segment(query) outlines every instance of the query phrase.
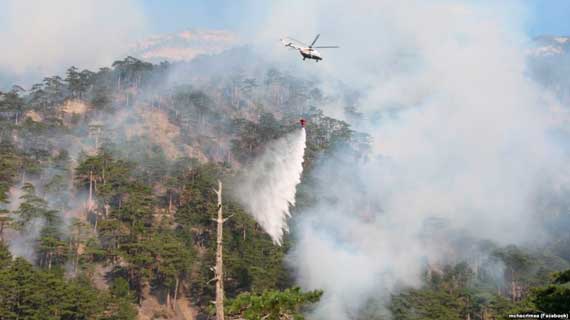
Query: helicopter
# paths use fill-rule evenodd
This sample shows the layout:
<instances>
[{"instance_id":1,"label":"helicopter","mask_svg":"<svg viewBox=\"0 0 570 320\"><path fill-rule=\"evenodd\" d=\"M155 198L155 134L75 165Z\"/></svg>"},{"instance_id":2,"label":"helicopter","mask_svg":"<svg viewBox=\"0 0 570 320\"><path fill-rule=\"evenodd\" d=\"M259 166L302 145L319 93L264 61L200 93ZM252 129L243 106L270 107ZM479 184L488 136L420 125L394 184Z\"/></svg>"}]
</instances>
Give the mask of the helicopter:
<instances>
[{"instance_id":1,"label":"helicopter","mask_svg":"<svg viewBox=\"0 0 570 320\"><path fill-rule=\"evenodd\" d=\"M313 46L319 38L321 34L317 34L317 35L314 39L310 45L308 45L298 40L289 37L284 39L280 39L284 46L298 50L304 60L308 59L312 59L317 62L323 59L319 52L314 49L319 48L319 49L328 48L339 48L339 46ZM294 42L301 44L301 46L295 44Z\"/></svg>"}]
</instances>

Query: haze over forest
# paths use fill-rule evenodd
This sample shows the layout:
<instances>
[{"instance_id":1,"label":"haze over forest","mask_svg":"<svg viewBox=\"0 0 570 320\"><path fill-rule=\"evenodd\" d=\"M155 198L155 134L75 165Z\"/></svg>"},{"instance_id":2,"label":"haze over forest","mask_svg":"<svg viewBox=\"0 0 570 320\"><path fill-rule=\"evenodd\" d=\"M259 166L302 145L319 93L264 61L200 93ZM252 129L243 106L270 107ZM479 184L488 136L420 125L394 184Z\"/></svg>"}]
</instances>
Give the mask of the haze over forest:
<instances>
[{"instance_id":1,"label":"haze over forest","mask_svg":"<svg viewBox=\"0 0 570 320\"><path fill-rule=\"evenodd\" d=\"M358 1L352 5L339 1L246 3L252 14L232 29L191 28L151 35L148 10L139 1L63 1L53 6L47 2L0 0L0 41L9 45L0 57L0 319L220 319L284 319L335 320L462 319L477 320L508 319L509 314L570 313L570 221L569 202L570 38L562 34L527 35L526 24L532 9L523 0L497 3L462 1ZM340 49L321 49L323 61L303 60L298 51L283 47L278 38L289 36L308 42L320 33L319 45L340 45Z\"/></svg>"}]
</instances>

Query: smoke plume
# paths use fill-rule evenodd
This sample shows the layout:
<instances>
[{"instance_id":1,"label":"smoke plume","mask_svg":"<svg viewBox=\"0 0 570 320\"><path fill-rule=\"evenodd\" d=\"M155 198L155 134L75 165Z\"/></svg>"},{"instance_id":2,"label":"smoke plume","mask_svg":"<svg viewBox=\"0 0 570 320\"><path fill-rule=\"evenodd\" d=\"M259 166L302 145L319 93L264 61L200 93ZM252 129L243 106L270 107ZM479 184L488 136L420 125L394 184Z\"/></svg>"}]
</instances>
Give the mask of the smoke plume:
<instances>
[{"instance_id":1,"label":"smoke plume","mask_svg":"<svg viewBox=\"0 0 570 320\"><path fill-rule=\"evenodd\" d=\"M388 301L391 294L403 287L421 285L421 274L428 265L458 261L468 244L457 241L451 234L461 234L474 240L485 239L501 244L541 243L546 237L541 222L547 217L539 209L535 199L544 192L544 186L565 185L563 174L568 156L553 133L560 134L560 124L567 123L568 114L550 94L528 78L525 52L528 41L524 32L526 9L521 2L425 1L376 1L339 2L290 2L275 5L266 25L261 30L260 39L267 40L283 35L310 37L321 32L320 41L340 45L341 49L328 51L320 64L303 63L302 69L320 77L324 88L334 88L329 79L341 79L361 93L358 109L363 113L363 120L352 125L354 129L369 133L373 139L373 154L368 161L356 161L342 149L322 161L314 172L316 203L299 214L293 230L297 240L288 260L296 270L299 283L309 289L322 288L325 294L314 314L315 319L343 320L352 319L372 300ZM276 60L287 61L299 58L275 45ZM339 113L335 106L321 106L327 114ZM433 228L433 221L439 221L442 226ZM433 241L436 233L441 241Z\"/></svg>"},{"instance_id":2,"label":"smoke plume","mask_svg":"<svg viewBox=\"0 0 570 320\"><path fill-rule=\"evenodd\" d=\"M271 237L276 244L281 244L283 233L288 231L287 220L290 216L289 206L295 206L296 187L300 182L303 169L303 161L306 137L305 129L301 129L285 136L268 145L262 155L253 161L251 165L244 169L244 173L239 178L235 193L236 199L242 203L246 209Z\"/></svg>"},{"instance_id":3,"label":"smoke plume","mask_svg":"<svg viewBox=\"0 0 570 320\"><path fill-rule=\"evenodd\" d=\"M2 39L3 54L0 58L0 73L8 73L12 80L24 81L33 80L51 73L58 73L73 64L81 68L92 68L109 64L127 51L127 45L136 39L145 28L145 18L141 7L133 1L92 0L82 1L64 0L51 2L28 0L0 0L0 39Z\"/></svg>"}]
</instances>

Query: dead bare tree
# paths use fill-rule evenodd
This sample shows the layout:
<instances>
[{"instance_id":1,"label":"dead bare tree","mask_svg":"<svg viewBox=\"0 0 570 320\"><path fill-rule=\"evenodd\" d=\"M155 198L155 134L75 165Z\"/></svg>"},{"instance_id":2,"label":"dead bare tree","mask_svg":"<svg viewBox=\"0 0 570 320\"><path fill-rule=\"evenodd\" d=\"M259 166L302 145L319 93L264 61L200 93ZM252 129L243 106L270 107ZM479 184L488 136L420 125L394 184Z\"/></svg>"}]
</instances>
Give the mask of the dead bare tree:
<instances>
[{"instance_id":1,"label":"dead bare tree","mask_svg":"<svg viewBox=\"0 0 570 320\"><path fill-rule=\"evenodd\" d=\"M217 238L216 261L215 270L216 290L216 299L215 303L216 307L216 320L224 320L224 297L223 274L223 223L232 217L223 218L222 197L222 182L218 180L218 190L214 189L214 191L217 195L217 201L218 212L217 219L212 219L217 222Z\"/></svg>"},{"instance_id":2,"label":"dead bare tree","mask_svg":"<svg viewBox=\"0 0 570 320\"><path fill-rule=\"evenodd\" d=\"M93 172L91 169L89 172L89 195L87 205L87 213L91 212L92 211L94 206L93 203L94 182L95 178L94 180Z\"/></svg>"}]
</instances>

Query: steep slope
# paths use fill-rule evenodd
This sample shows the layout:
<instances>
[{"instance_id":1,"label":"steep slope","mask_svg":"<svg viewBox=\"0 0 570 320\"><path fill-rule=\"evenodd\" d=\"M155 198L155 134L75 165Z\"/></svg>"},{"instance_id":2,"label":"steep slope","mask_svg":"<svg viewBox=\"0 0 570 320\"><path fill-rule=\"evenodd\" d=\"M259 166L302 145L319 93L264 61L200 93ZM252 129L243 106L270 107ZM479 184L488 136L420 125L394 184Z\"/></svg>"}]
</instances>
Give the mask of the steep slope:
<instances>
[{"instance_id":1,"label":"steep slope","mask_svg":"<svg viewBox=\"0 0 570 320\"><path fill-rule=\"evenodd\" d=\"M547 35L537 37L533 40L535 47L530 54L537 56L555 56L559 55L570 54L570 37L562 36L545 36Z\"/></svg>"},{"instance_id":2,"label":"steep slope","mask_svg":"<svg viewBox=\"0 0 570 320\"><path fill-rule=\"evenodd\" d=\"M555 93L562 103L566 105L570 103L570 79L567 74L570 74L570 37L556 36L542 36L534 39L534 47L530 50L529 55L528 63L531 76L543 86Z\"/></svg>"},{"instance_id":3,"label":"steep slope","mask_svg":"<svg viewBox=\"0 0 570 320\"><path fill-rule=\"evenodd\" d=\"M239 40L237 35L227 31L219 30L193 30L150 37L134 45L131 50L131 55L151 62L170 61L189 61L200 55L211 55L220 53L237 44Z\"/></svg>"}]
</instances>

